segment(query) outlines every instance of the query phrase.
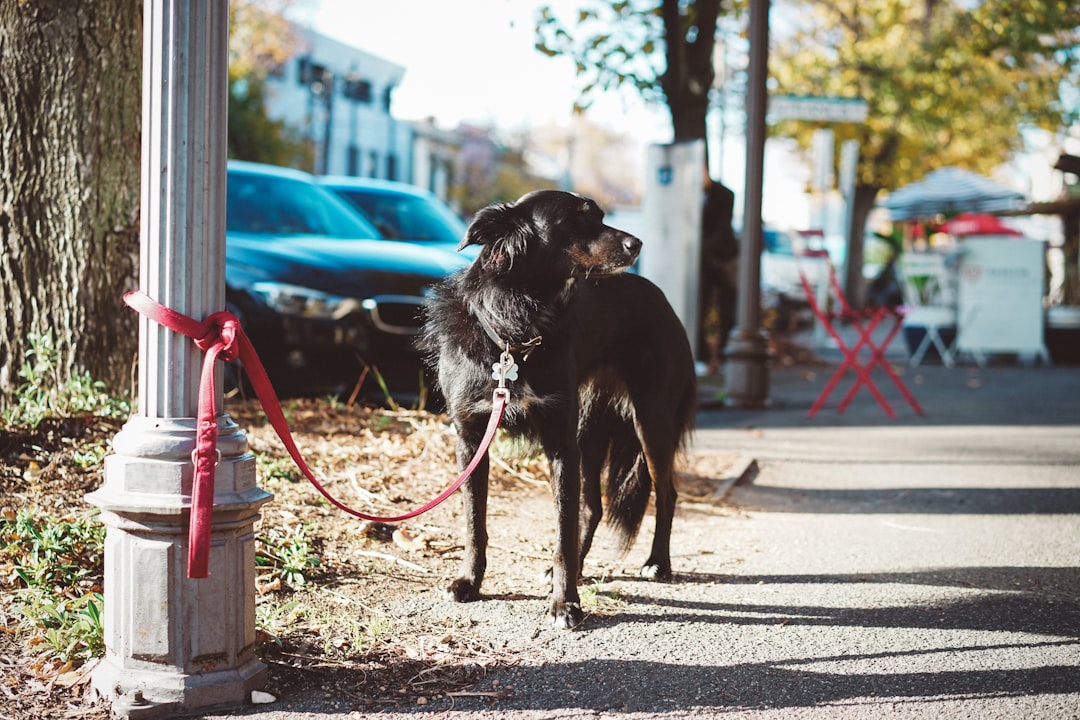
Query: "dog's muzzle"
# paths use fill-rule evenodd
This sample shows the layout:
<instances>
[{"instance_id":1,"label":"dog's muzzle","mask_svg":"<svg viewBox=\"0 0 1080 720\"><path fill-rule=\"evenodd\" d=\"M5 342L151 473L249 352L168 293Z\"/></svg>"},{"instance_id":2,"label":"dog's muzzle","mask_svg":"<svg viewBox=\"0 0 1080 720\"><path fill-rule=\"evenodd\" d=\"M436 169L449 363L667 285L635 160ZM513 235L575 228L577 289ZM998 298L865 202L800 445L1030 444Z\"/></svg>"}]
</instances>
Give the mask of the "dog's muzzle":
<instances>
[{"instance_id":1,"label":"dog's muzzle","mask_svg":"<svg viewBox=\"0 0 1080 720\"><path fill-rule=\"evenodd\" d=\"M622 240L622 245L628 256L631 264L636 260L640 252L643 242L633 235L625 234Z\"/></svg>"}]
</instances>

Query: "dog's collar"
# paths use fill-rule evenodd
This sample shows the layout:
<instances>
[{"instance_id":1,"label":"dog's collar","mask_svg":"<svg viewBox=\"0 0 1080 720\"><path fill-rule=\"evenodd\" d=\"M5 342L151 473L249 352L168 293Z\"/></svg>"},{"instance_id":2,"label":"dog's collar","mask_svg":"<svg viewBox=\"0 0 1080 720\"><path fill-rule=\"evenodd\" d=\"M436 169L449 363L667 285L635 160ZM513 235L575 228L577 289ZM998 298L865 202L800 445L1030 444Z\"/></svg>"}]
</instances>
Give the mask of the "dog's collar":
<instances>
[{"instance_id":1,"label":"dog's collar","mask_svg":"<svg viewBox=\"0 0 1080 720\"><path fill-rule=\"evenodd\" d=\"M505 353L521 353L521 360L527 360L532 351L542 344L542 336L538 335L522 343L515 344L511 344L501 338L489 322L480 313L474 313L483 329L490 339Z\"/></svg>"}]
</instances>

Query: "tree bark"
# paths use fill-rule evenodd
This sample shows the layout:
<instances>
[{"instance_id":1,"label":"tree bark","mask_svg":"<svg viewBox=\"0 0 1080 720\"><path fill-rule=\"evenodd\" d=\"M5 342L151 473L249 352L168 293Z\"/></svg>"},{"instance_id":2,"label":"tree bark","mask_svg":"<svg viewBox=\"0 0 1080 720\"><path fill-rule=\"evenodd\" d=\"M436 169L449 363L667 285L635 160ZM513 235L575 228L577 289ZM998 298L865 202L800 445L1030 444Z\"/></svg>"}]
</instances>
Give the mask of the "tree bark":
<instances>
[{"instance_id":1,"label":"tree bark","mask_svg":"<svg viewBox=\"0 0 1080 720\"><path fill-rule=\"evenodd\" d=\"M671 113L675 142L706 138L706 120L709 104L709 93L714 81L713 55L717 22L721 0L697 0L688 6L684 14L680 0L662 0L662 11L665 33L667 68L660 81ZM691 25L695 31L687 35Z\"/></svg>"},{"instance_id":2,"label":"tree bark","mask_svg":"<svg viewBox=\"0 0 1080 720\"><path fill-rule=\"evenodd\" d=\"M105 383L112 394L127 393L137 344L136 315L123 309L121 292L136 287L139 243L142 0L101 0L91 3L72 3L67 0L33 0L0 3L0 168L0 320L0 407L11 402L31 334L52 335L61 365L59 384L85 372Z\"/></svg>"},{"instance_id":3,"label":"tree bark","mask_svg":"<svg viewBox=\"0 0 1080 720\"><path fill-rule=\"evenodd\" d=\"M846 259L844 283L845 294L852 307L861 308L865 306L866 296L866 282L862 272L864 260L863 250L865 243L865 229L869 215L874 207L879 188L861 183L856 185L850 240L846 249Z\"/></svg>"}]
</instances>

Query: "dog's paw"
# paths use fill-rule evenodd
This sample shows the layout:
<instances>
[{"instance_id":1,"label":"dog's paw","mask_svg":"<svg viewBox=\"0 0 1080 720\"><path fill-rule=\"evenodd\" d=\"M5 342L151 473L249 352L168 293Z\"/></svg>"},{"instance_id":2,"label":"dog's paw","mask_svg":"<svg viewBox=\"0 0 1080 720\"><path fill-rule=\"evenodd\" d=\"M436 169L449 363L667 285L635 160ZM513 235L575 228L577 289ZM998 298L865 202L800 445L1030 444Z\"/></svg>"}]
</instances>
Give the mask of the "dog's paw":
<instances>
[{"instance_id":1,"label":"dog's paw","mask_svg":"<svg viewBox=\"0 0 1080 720\"><path fill-rule=\"evenodd\" d=\"M559 628L570 629L580 625L584 619L584 614L579 604L575 602L566 602L553 600L549 611L549 615L552 625Z\"/></svg>"},{"instance_id":2,"label":"dog's paw","mask_svg":"<svg viewBox=\"0 0 1080 720\"><path fill-rule=\"evenodd\" d=\"M446 599L461 603L476 601L480 598L479 589L472 581L464 578L458 578L452 582L445 592Z\"/></svg>"},{"instance_id":3,"label":"dog's paw","mask_svg":"<svg viewBox=\"0 0 1080 720\"><path fill-rule=\"evenodd\" d=\"M640 577L648 580L662 582L670 581L672 578L672 573L670 565L651 562L647 562L640 570Z\"/></svg>"}]
</instances>

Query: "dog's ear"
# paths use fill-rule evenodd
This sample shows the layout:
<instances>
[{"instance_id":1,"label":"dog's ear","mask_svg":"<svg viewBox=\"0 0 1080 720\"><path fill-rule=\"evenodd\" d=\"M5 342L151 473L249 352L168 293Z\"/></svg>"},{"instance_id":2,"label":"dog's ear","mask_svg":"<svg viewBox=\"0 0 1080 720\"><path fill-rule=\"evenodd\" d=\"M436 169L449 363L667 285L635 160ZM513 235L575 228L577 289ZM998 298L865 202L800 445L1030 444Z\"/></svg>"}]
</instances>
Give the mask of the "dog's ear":
<instances>
[{"instance_id":1,"label":"dog's ear","mask_svg":"<svg viewBox=\"0 0 1080 720\"><path fill-rule=\"evenodd\" d=\"M504 274L512 268L515 258L523 256L527 249L529 238L534 232L530 221L511 204L496 203L480 210L469 227L459 249L475 244L483 246L479 259L488 271L499 274Z\"/></svg>"}]
</instances>

